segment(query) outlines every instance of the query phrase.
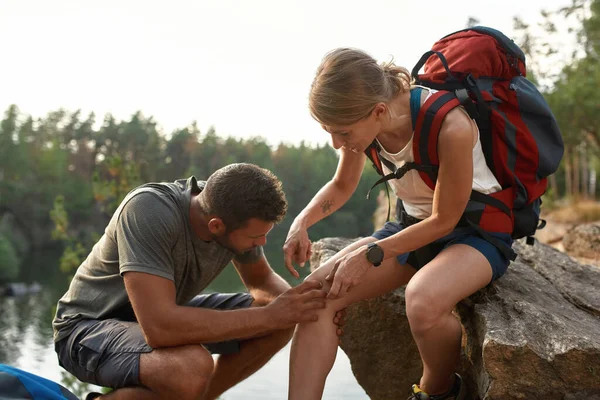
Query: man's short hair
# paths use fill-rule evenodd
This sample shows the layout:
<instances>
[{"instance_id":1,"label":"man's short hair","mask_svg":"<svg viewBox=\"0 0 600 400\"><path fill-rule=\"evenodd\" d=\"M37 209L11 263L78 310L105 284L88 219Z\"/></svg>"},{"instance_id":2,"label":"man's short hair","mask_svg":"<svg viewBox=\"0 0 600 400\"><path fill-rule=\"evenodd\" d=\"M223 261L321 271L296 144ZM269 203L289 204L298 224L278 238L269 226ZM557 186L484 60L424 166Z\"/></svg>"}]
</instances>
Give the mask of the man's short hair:
<instances>
[{"instance_id":1,"label":"man's short hair","mask_svg":"<svg viewBox=\"0 0 600 400\"><path fill-rule=\"evenodd\" d=\"M228 165L214 172L208 179L202 195L204 211L221 218L230 232L245 225L250 219L254 218L269 222L278 223L283 219L287 211L287 201L282 188L282 184L276 176L270 171L249 163L238 163Z\"/></svg>"}]
</instances>

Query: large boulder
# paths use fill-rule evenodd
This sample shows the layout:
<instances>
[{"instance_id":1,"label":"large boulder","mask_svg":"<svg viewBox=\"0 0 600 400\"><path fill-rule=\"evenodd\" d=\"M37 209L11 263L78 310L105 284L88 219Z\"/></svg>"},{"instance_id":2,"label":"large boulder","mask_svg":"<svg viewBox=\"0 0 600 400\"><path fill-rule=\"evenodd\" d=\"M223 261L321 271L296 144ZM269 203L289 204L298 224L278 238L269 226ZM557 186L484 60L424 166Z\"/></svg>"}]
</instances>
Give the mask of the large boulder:
<instances>
[{"instance_id":1,"label":"large boulder","mask_svg":"<svg viewBox=\"0 0 600 400\"><path fill-rule=\"evenodd\" d=\"M463 351L460 368L474 400L542 399L547 400L600 400L600 268L578 264L568 256L548 246L537 243L534 247L515 242L519 258L512 263L504 277L460 303L455 311L463 324ZM376 299L365 300L348 307L342 347L350 359L353 371L359 383L373 400L402 398L421 376L421 365L417 348L413 342L405 313L404 290L400 288ZM354 240L350 239L330 238L314 243L311 267L316 268L329 257Z\"/></svg>"},{"instance_id":2,"label":"large boulder","mask_svg":"<svg viewBox=\"0 0 600 400\"><path fill-rule=\"evenodd\" d=\"M535 237L539 242L550 245L562 251L565 247L562 247L562 241L566 233L578 224L573 223L554 221L556 220L546 219L547 225L542 229L535 232Z\"/></svg>"},{"instance_id":3,"label":"large boulder","mask_svg":"<svg viewBox=\"0 0 600 400\"><path fill-rule=\"evenodd\" d=\"M589 261L592 263L600 264L600 222L577 225L563 235L562 242L565 250L569 254L584 261Z\"/></svg>"}]
</instances>

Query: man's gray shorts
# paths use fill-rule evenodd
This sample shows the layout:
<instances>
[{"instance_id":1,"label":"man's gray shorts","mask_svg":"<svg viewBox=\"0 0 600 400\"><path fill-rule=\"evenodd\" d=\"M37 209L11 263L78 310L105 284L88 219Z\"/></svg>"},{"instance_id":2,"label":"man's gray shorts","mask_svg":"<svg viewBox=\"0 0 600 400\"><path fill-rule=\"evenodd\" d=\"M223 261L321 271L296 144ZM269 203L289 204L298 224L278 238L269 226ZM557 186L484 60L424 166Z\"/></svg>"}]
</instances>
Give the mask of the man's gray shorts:
<instances>
[{"instance_id":1,"label":"man's gray shorts","mask_svg":"<svg viewBox=\"0 0 600 400\"><path fill-rule=\"evenodd\" d=\"M100 386L116 388L140 385L139 375L140 355L153 350L146 342L138 322L123 321L116 319L104 320L83 320L77 324L75 328L69 336L55 344L55 349L58 355L59 364L81 381L95 384ZM216 293L207 295L200 295L191 300L187 306L226 310L250 307L253 299L249 293L223 294ZM240 346L240 341L229 341L203 345L213 354L230 354L239 352Z\"/></svg>"}]
</instances>

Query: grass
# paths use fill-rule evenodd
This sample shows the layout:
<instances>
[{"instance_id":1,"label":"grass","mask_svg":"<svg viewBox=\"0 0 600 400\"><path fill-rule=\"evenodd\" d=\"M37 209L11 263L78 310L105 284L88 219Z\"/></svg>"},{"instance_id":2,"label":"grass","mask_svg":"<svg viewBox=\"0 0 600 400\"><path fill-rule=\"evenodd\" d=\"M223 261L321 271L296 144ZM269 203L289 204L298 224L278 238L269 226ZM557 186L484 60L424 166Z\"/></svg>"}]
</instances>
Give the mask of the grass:
<instances>
[{"instance_id":1,"label":"grass","mask_svg":"<svg viewBox=\"0 0 600 400\"><path fill-rule=\"evenodd\" d=\"M582 200L572 199L572 200L544 213L543 218L563 223L579 224L600 221L600 202L592 200Z\"/></svg>"}]
</instances>

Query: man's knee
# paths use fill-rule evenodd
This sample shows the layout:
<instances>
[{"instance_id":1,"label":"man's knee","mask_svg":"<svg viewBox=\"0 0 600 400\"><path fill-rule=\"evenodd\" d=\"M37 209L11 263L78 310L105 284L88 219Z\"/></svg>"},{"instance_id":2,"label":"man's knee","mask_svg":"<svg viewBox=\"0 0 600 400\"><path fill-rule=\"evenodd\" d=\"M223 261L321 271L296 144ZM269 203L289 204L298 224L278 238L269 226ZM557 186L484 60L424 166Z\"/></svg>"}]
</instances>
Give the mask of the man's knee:
<instances>
[{"instance_id":1,"label":"man's knee","mask_svg":"<svg viewBox=\"0 0 600 400\"><path fill-rule=\"evenodd\" d=\"M214 362L210 353L203 347L199 345L188 345L169 348L158 348L149 353L143 354L140 359L140 380L142 384L161 396L167 398L190 399L199 399L207 389L214 370Z\"/></svg>"}]
</instances>

